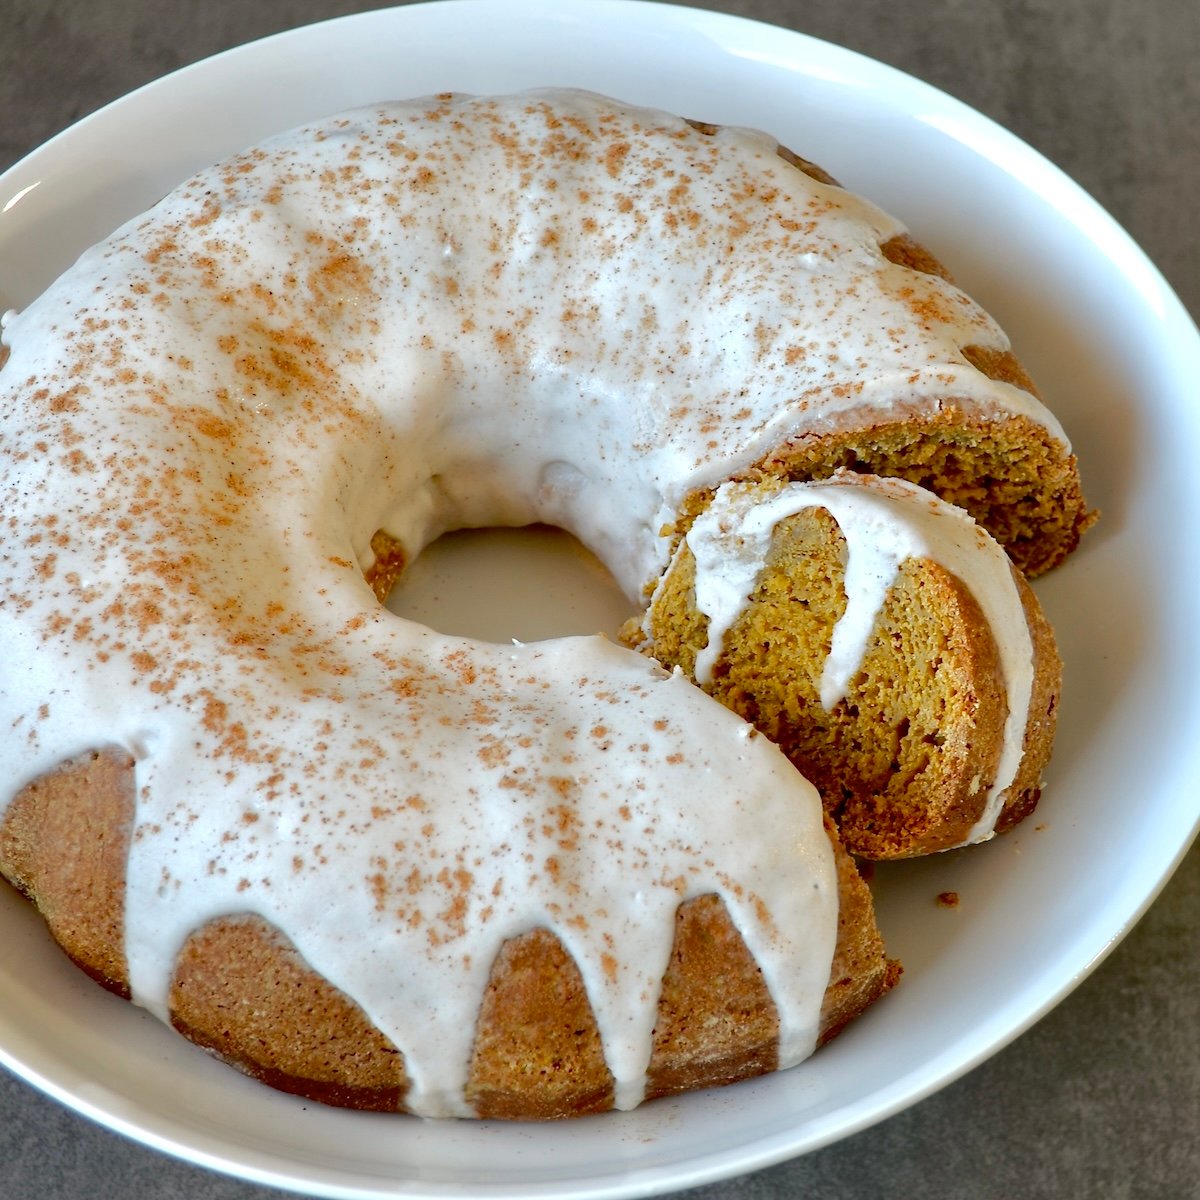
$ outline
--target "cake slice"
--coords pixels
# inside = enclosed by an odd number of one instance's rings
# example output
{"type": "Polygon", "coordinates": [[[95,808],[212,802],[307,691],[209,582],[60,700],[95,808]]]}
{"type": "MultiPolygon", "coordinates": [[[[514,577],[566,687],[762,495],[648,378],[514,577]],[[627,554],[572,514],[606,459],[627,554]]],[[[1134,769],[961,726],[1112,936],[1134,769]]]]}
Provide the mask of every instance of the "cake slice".
{"type": "Polygon", "coordinates": [[[1036,806],[1053,739],[1062,671],[1053,636],[1033,592],[998,544],[964,512],[906,481],[841,472],[827,482],[727,484],[683,537],[640,625],[626,631],[628,642],[687,675],[773,740],[817,787],[850,852],[872,860],[910,857],[981,841],[1017,823],[1036,806]]]}

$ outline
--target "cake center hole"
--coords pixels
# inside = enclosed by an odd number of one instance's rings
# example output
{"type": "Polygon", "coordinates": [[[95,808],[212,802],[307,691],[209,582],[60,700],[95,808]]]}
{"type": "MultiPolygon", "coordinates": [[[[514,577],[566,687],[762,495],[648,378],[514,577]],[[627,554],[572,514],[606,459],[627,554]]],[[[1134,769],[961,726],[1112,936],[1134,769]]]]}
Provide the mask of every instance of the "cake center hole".
{"type": "Polygon", "coordinates": [[[386,607],[395,614],[421,623],[443,633],[497,643],[530,642],[570,635],[603,633],[614,639],[620,625],[635,612],[603,564],[568,532],[545,526],[464,530],[444,535],[425,549],[406,569],[388,596],[386,607]]]}

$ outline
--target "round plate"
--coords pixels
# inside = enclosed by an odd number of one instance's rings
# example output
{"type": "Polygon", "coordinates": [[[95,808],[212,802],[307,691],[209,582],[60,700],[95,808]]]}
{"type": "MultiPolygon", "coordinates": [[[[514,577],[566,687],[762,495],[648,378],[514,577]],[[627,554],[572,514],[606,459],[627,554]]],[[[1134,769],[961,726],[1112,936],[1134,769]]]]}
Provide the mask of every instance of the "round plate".
{"type": "Polygon", "coordinates": [[[618,1197],[689,1186],[766,1165],[846,1136],[941,1087],[1013,1038],[1080,981],[1146,908],[1195,835],[1200,771],[1200,641],[1193,636],[1200,569],[1200,515],[1191,481],[1200,433],[1200,340],[1185,312],[1145,256],[1096,204],[1029,147],[949,97],[882,65],[804,36],[720,15],[618,0],[466,0],[374,13],[292,32],[221,55],[148,86],[75,126],[0,177],[0,310],[29,302],[79,252],[201,165],[288,126],[355,104],[451,89],[484,92],[548,85],[583,86],[710,121],[764,127],[906,221],[1005,327],[1077,446],[1090,496],[1104,517],[1072,561],[1037,586],[1059,635],[1067,673],[1060,734],[1041,810],[1016,832],[983,847],[880,870],[874,878],[883,930],[907,969],[900,988],[801,1068],[728,1089],[654,1103],[640,1111],[552,1126],[442,1123],[323,1110],[247,1081],[84,979],[52,946],[35,912],[6,888],[0,896],[0,1059],[31,1082],[110,1127],[193,1161],[258,1181],[330,1197],[501,1196],[618,1197]],[[938,907],[936,896],[957,891],[957,908],[938,907]]]}

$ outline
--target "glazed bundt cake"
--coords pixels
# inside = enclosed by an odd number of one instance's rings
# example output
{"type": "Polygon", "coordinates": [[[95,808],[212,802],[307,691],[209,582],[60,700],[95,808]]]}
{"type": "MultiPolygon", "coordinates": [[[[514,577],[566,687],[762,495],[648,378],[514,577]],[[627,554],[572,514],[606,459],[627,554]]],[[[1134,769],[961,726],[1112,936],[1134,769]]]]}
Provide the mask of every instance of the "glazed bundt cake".
{"type": "MultiPolygon", "coordinates": [[[[701,125],[581,92],[545,91],[506,97],[442,96],[347,113],[281,136],[199,174],[87,253],[40,297],[6,318],[0,385],[1,752],[0,871],[36,902],[64,950],[93,976],[266,1082],[332,1103],[435,1115],[547,1117],[588,1112],[795,1064],[894,983],[864,885],[813,789],[774,743],[683,676],[599,637],[502,646],[446,636],[385,612],[378,599],[428,542],[451,528],[543,522],[567,529],[598,554],[639,609],[650,597],[653,650],[695,669],[705,640],[684,550],[745,486],[853,472],[902,477],[969,511],[1031,573],[1061,561],[1089,520],[1071,450],[994,324],[893,221],[760,133],[701,125]]],[[[861,852],[946,845],[1000,806],[1002,825],[1031,801],[1037,769],[1006,776],[980,741],[946,775],[980,774],[937,821],[853,818],[880,791],[822,780],[826,804],[861,852]]],[[[829,574],[815,608],[847,608],[835,561],[858,537],[827,504],[786,519],[796,551],[777,549],[741,624],[758,625],[776,589],[829,574]]],[[[1001,637],[989,649],[969,580],[919,561],[901,564],[880,627],[924,645],[917,594],[961,627],[964,649],[1006,669],[1001,637]]],[[[1033,611],[1036,666],[1025,759],[1041,762],[1052,690],[1049,642],[1033,611]]],[[[976,680],[979,729],[1021,725],[1012,691],[976,680]]],[[[760,694],[753,715],[795,755],[800,737],[760,694]]],[[[717,655],[712,675],[751,696],[740,662],[717,655]]],[[[836,741],[864,735],[841,718],[824,724],[836,741]]],[[[810,661],[825,632],[801,635],[810,661]]],[[[806,694],[816,663],[796,666],[806,694]]],[[[903,777],[922,772],[894,750],[903,777]]]]}

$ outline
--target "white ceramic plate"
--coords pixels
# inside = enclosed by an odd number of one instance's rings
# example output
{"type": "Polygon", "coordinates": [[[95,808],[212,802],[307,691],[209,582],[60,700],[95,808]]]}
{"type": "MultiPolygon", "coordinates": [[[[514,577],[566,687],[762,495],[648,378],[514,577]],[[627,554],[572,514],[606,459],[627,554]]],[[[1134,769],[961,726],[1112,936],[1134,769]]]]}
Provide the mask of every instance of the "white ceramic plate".
{"type": "Polygon", "coordinates": [[[1196,832],[1200,765],[1200,639],[1193,637],[1200,577],[1200,512],[1191,483],[1200,431],[1200,339],[1180,305],[1136,246],[1085,194],[1024,144],[948,97],[877,63],[805,37],[719,15],[612,0],[467,0],[364,15],[270,39],[202,63],[137,92],[67,131],[0,178],[0,308],[22,306],[80,251],[202,164],[282,128],[352,104],[447,89],[488,91],[557,84],[585,86],[708,120],[762,126],[905,219],[1006,327],[1075,441],[1091,497],[1105,515],[1079,555],[1038,587],[1058,630],[1068,670],[1061,733],[1043,806],[1034,820],[992,845],[878,872],[881,925],[908,972],[895,993],[803,1067],[746,1085],[654,1104],[638,1112],[549,1127],[438,1123],[319,1110],[244,1080],[81,977],[50,945],[37,916],[5,888],[0,894],[0,1059],[36,1085],[113,1128],[188,1159],[255,1180],[332,1197],[465,1196],[622,1197],[697,1184],[766,1165],[843,1137],[931,1093],[1006,1043],[1074,987],[1146,908],[1196,832]],[[937,893],[959,892],[958,909],[937,908],[937,893]]]}

